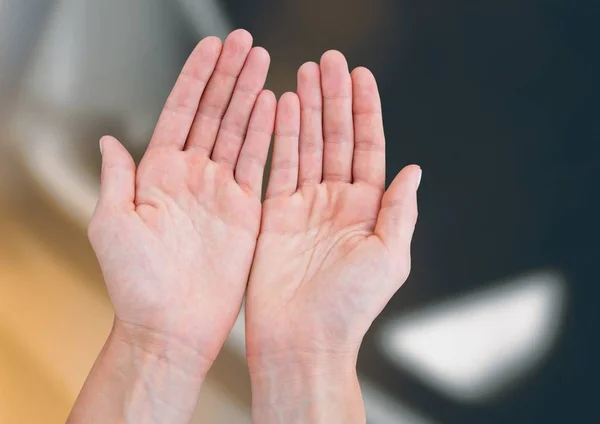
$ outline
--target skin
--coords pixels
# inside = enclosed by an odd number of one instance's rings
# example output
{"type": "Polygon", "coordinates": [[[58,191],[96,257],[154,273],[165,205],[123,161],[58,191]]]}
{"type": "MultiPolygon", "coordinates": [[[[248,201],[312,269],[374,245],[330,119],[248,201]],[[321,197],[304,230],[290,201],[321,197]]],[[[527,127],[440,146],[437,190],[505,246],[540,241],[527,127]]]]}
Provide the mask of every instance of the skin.
{"type": "Polygon", "coordinates": [[[285,93],[278,103],[272,168],[263,209],[262,224],[248,289],[246,314],[247,354],[251,377],[253,398],[253,422],[262,424],[279,423],[366,423],[365,415],[356,373],[356,359],[361,342],[367,330],[397,289],[405,282],[410,270],[410,244],[417,217],[417,191],[421,176],[420,167],[410,166],[401,171],[385,192],[385,141],[379,95],[375,79],[370,71],[360,67],[350,73],[344,56],[335,50],[323,54],[320,64],[306,63],[299,69],[297,93],[285,93]]]}
{"type": "Polygon", "coordinates": [[[100,141],[103,160],[100,200],[89,227],[89,238],[97,256],[115,312],[115,326],[72,411],[69,423],[188,423],[192,415],[203,380],[238,316],[245,291],[260,226],[262,178],[274,124],[276,100],[272,93],[263,89],[270,61],[268,53],[262,48],[252,48],[252,37],[245,30],[232,32],[224,44],[214,36],[202,40],[187,62],[166,104],[146,153],[137,170],[130,155],[116,139],[107,136],[100,141]]]}
{"type": "Polygon", "coordinates": [[[253,395],[253,423],[365,423],[365,415],[356,374],[356,356],[365,332],[410,272],[410,243],[417,217],[416,194],[422,172],[415,165],[404,168],[385,192],[385,143],[379,96],[374,76],[363,67],[349,73],[345,58],[337,51],[326,52],[319,65],[307,62],[298,72],[298,93],[285,93],[277,104],[274,94],[263,89],[270,58],[264,49],[252,48],[252,37],[241,29],[230,34],[224,45],[214,37],[202,40],[188,61],[165,106],[145,156],[137,169],[125,148],[111,136],[101,139],[103,163],[100,199],[89,228],[89,238],[96,252],[115,311],[114,327],[87,380],[69,418],[69,423],[188,423],[195,408],[202,383],[239,313],[247,282],[246,340],[253,395]],[[274,126],[276,131],[271,172],[264,205],[260,202],[263,172],[274,126]]]}

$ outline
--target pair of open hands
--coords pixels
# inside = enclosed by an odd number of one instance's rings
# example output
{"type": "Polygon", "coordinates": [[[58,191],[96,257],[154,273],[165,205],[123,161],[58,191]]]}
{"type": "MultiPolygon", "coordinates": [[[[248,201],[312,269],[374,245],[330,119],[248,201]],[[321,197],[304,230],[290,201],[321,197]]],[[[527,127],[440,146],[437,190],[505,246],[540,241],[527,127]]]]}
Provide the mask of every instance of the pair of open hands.
{"type": "Polygon", "coordinates": [[[165,106],[147,150],[138,168],[125,148],[111,136],[101,139],[103,162],[100,200],[89,228],[89,236],[100,263],[114,308],[119,336],[141,346],[146,351],[163,357],[167,348],[194,351],[203,374],[212,364],[233,326],[246,293],[246,345],[251,378],[259,380],[273,368],[284,368],[303,362],[352,371],[362,338],[370,325],[410,272],[410,244],[417,216],[416,194],[422,172],[416,165],[403,169],[385,192],[385,143],[380,102],[376,81],[366,68],[357,68],[350,74],[344,55],[334,51],[326,52],[319,63],[305,63],[298,71],[297,93],[285,93],[278,102],[272,92],[263,89],[271,59],[265,49],[252,46],[252,36],[244,30],[234,31],[224,43],[212,36],[201,41],[187,62],[165,106]],[[273,131],[275,135],[271,169],[265,200],[261,203],[263,175],[273,131]]]}

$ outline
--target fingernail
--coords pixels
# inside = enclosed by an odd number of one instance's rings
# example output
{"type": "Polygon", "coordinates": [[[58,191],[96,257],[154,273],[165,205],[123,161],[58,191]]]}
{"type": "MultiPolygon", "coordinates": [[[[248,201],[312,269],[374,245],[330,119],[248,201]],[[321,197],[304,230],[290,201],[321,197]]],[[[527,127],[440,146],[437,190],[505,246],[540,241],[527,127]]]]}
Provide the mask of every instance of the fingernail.
{"type": "Polygon", "coordinates": [[[418,189],[420,185],[422,176],[422,170],[423,169],[419,168],[416,187],[418,189]]]}
{"type": "Polygon", "coordinates": [[[103,155],[103,148],[104,138],[101,138],[99,142],[99,147],[101,155],[103,155]]]}

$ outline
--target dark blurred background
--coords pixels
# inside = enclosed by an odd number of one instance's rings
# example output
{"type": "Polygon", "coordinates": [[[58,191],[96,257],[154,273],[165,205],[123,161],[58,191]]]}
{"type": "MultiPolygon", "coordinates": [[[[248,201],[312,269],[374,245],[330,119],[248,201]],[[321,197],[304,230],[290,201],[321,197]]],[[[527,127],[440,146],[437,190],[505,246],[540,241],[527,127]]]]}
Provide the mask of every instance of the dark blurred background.
{"type": "MultiPolygon", "coordinates": [[[[15,393],[17,352],[27,351],[31,362],[18,362],[36,379],[46,375],[49,391],[62,399],[53,410],[58,423],[67,412],[109,328],[110,310],[91,252],[85,242],[85,225],[96,199],[98,162],[97,141],[105,132],[120,137],[138,157],[143,151],[156,117],[184,59],[200,37],[214,33],[222,37],[233,28],[244,27],[271,53],[273,65],[268,84],[278,95],[295,88],[295,71],[306,60],[316,61],[328,48],[342,50],[352,67],[366,65],[376,74],[382,95],[388,152],[388,182],[405,164],[419,163],[425,171],[420,191],[420,218],[413,246],[413,270],[409,281],[388,305],[365,339],[359,361],[370,423],[536,423],[589,422],[598,414],[593,395],[598,384],[597,313],[600,257],[598,216],[600,168],[598,24],[600,13],[598,2],[556,0],[447,2],[438,0],[0,0],[0,231],[0,346],[10,353],[0,354],[0,415],[7,422],[37,422],[23,405],[31,402],[32,390],[26,380],[15,393]],[[61,293],[49,300],[38,293],[61,293]]],[[[249,397],[243,362],[243,335],[237,326],[214,376],[214,389],[199,410],[214,414],[213,423],[246,421],[249,397]],[[240,410],[235,416],[215,410],[232,410],[240,410]]]]}

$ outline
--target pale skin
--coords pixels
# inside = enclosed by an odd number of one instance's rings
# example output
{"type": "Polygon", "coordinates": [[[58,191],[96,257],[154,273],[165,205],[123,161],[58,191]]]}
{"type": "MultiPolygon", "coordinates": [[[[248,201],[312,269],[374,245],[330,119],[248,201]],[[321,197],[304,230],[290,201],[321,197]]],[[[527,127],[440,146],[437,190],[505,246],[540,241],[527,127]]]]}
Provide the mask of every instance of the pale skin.
{"type": "Polygon", "coordinates": [[[319,64],[306,62],[299,70],[297,94],[285,93],[278,105],[272,168],[263,208],[262,224],[248,289],[246,316],[247,352],[253,391],[253,422],[261,423],[365,423],[365,416],[356,374],[356,358],[363,337],[377,315],[408,276],[410,269],[410,244],[417,217],[417,190],[421,176],[420,167],[410,166],[401,171],[385,192],[385,141],[379,95],[375,79],[370,71],[360,67],[350,73],[342,53],[331,51],[323,55],[319,64]]]}
{"type": "Polygon", "coordinates": [[[249,33],[238,29],[223,43],[215,37],[204,39],[190,57],[165,106],[145,156],[137,169],[127,151],[115,138],[102,138],[103,165],[100,201],[88,230],[115,310],[116,323],[71,413],[68,423],[189,423],[204,378],[230,331],[247,289],[246,336],[253,395],[253,423],[365,423],[364,411],[356,374],[356,356],[365,332],[408,275],[410,268],[410,243],[417,216],[416,194],[422,171],[415,165],[404,168],[385,192],[385,142],[378,90],[373,75],[363,67],[350,72],[340,52],[327,52],[317,63],[307,63],[299,69],[297,93],[285,93],[277,104],[274,94],[263,89],[270,61],[266,50],[254,47],[249,33]],[[262,177],[273,130],[275,134],[272,168],[265,199],[261,206],[262,177]]]}

